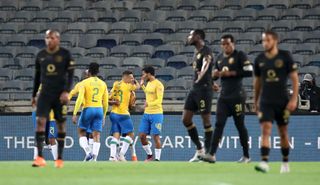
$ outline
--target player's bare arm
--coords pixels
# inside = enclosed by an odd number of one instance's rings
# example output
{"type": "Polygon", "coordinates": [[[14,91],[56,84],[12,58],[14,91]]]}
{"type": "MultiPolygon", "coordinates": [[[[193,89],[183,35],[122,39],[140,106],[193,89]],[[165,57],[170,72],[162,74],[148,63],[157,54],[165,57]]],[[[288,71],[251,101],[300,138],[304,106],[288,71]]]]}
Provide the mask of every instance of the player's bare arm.
{"type": "Polygon", "coordinates": [[[295,71],[294,71],[289,74],[289,75],[291,82],[292,80],[293,93],[288,103],[286,108],[291,112],[295,110],[297,107],[298,96],[299,88],[299,80],[298,73],[295,71]]]}
{"type": "Polygon", "coordinates": [[[253,83],[254,89],[254,104],[255,112],[258,112],[259,111],[259,107],[258,103],[260,95],[261,87],[261,81],[260,77],[255,77],[254,80],[254,85],[253,83]]]}

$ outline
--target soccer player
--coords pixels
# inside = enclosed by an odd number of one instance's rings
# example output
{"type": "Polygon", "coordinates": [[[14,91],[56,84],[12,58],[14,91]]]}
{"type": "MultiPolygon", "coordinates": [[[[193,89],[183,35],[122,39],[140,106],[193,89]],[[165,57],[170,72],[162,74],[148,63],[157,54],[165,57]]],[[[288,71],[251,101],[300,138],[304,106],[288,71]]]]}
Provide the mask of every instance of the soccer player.
{"type": "Polygon", "coordinates": [[[119,161],[126,161],[125,155],[129,147],[133,142],[134,137],[133,130],[133,123],[130,116],[129,110],[131,93],[141,87],[140,86],[139,83],[135,80],[132,71],[124,71],[122,74],[122,81],[115,81],[111,90],[111,94],[109,102],[112,106],[112,109],[110,115],[110,120],[112,124],[111,127],[111,134],[113,137],[110,146],[111,151],[110,152],[110,156],[109,161],[117,161],[118,159],[116,155],[117,153],[117,147],[120,142],[120,136],[122,136],[122,145],[121,149],[119,153],[119,161]]]}
{"type": "Polygon", "coordinates": [[[212,86],[213,82],[212,78],[213,58],[211,49],[205,45],[204,38],[205,40],[205,34],[203,30],[198,29],[191,31],[187,39],[187,44],[195,46],[196,50],[194,56],[193,68],[194,70],[194,79],[193,86],[188,95],[185,102],[182,120],[183,123],[186,128],[191,139],[196,146],[196,152],[193,158],[188,161],[193,162],[199,161],[199,157],[205,155],[205,151],[209,150],[213,129],[211,125],[211,109],[213,93],[212,86]],[[192,120],[194,114],[199,111],[200,112],[205,132],[205,149],[204,148],[200,142],[198,132],[196,126],[192,120]]]}
{"type": "Polygon", "coordinates": [[[60,33],[54,30],[48,30],[46,33],[45,40],[47,48],[40,51],[36,57],[34,85],[32,97],[32,105],[36,106],[36,95],[41,82],[42,86],[37,103],[36,113],[37,117],[36,140],[38,151],[38,156],[34,161],[32,166],[37,167],[42,167],[46,165],[45,161],[42,154],[43,147],[43,143],[45,139],[45,127],[49,113],[52,109],[54,113],[54,117],[56,121],[58,133],[57,132],[58,156],[55,165],[58,169],[63,167],[63,162],[62,157],[66,133],[65,126],[67,111],[67,105],[69,101],[68,97],[68,93],[72,87],[74,70],[74,62],[69,51],[59,46],[60,44],[60,33]]]}
{"type": "MultiPolygon", "coordinates": [[[[81,82],[89,77],[88,70],[85,70],[82,75],[82,80],[76,84],[72,90],[70,91],[69,96],[69,100],[71,100],[73,96],[78,95],[81,86],[81,82]]],[[[91,129],[89,127],[86,131],[86,137],[88,141],[89,149],[91,154],[93,147],[93,143],[94,143],[91,129]]],[[[82,148],[85,146],[81,146],[83,142],[84,138],[81,137],[83,137],[80,132],[79,135],[79,144],[82,148]]],[[[92,159],[92,154],[90,155],[86,155],[84,161],[88,161],[92,159]]],[[[81,111],[79,118],[78,123],[81,122],[82,113],[81,111]]]]}
{"type": "Polygon", "coordinates": [[[283,161],[280,172],[283,173],[287,173],[290,171],[288,163],[289,151],[288,126],[290,113],[295,110],[297,106],[298,88],[298,79],[297,66],[294,62],[291,55],[288,51],[278,49],[278,43],[279,39],[277,33],[271,31],[267,31],[262,34],[262,44],[265,51],[257,56],[254,63],[254,73],[255,77],[254,82],[254,103],[261,126],[261,157],[262,161],[254,168],[258,171],[263,172],[269,172],[268,160],[270,148],[270,143],[269,139],[272,129],[272,123],[275,119],[277,123],[279,135],[280,135],[281,151],[283,157],[283,161]],[[288,77],[292,80],[293,93],[290,99],[288,96],[287,84],[288,77]]]}
{"type": "Polygon", "coordinates": [[[100,135],[102,128],[105,123],[105,119],[108,108],[108,91],[106,83],[97,76],[99,72],[99,64],[94,62],[89,64],[89,68],[88,72],[90,77],[82,81],[80,86],[79,91],[74,110],[72,120],[74,124],[78,121],[77,113],[83,103],[83,108],[79,125],[78,132],[80,137],[79,141],[81,146],[84,150],[86,154],[88,161],[91,157],[96,162],[99,153],[100,147],[100,135]],[[86,131],[90,128],[92,131],[94,142],[92,152],[92,156],[87,140],[86,135],[86,131]]]}
{"type": "Polygon", "coordinates": [[[212,162],[216,161],[215,155],[219,144],[219,142],[222,137],[224,128],[228,117],[232,116],[240,138],[240,142],[243,148],[243,157],[237,162],[244,163],[248,163],[250,160],[249,154],[248,137],[248,133],[244,123],[245,111],[245,93],[242,87],[242,79],[245,77],[252,77],[253,66],[249,60],[244,52],[235,49],[234,37],[230,34],[226,34],[221,37],[221,46],[222,52],[218,55],[215,63],[215,67],[213,75],[214,80],[221,79],[221,92],[219,97],[217,103],[216,119],[215,128],[212,140],[211,147],[207,154],[204,158],[205,161],[212,162]]]}
{"type": "Polygon", "coordinates": [[[163,110],[162,105],[164,89],[163,84],[159,80],[155,78],[155,69],[151,66],[147,66],[142,69],[142,75],[140,83],[141,87],[145,93],[146,99],[144,106],[145,110],[139,127],[139,133],[140,139],[147,156],[146,162],[153,160],[153,154],[150,146],[147,139],[147,135],[152,135],[155,143],[155,161],[160,161],[161,153],[161,147],[162,149],[160,137],[163,121],[163,110]],[[144,85],[145,80],[147,81],[147,86],[144,85]]]}

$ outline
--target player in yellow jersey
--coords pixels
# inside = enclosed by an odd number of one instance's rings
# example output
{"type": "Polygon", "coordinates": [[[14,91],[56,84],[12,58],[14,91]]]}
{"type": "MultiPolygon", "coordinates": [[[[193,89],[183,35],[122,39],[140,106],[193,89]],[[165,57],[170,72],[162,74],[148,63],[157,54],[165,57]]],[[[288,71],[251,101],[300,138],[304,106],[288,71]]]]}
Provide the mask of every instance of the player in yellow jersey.
{"type": "Polygon", "coordinates": [[[100,134],[105,121],[106,114],[108,109],[108,92],[106,83],[97,77],[97,75],[99,72],[99,64],[92,62],[89,66],[89,78],[85,79],[81,83],[78,96],[74,110],[72,119],[75,124],[77,121],[77,113],[83,103],[83,107],[82,116],[79,125],[78,131],[80,136],[80,145],[84,150],[86,154],[88,160],[92,160],[96,161],[99,153],[100,145],[100,134]],[[92,131],[94,142],[93,144],[92,155],[88,144],[86,136],[86,131],[90,128],[92,131]]]}
{"type": "MultiPolygon", "coordinates": [[[[45,131],[45,142],[49,149],[50,149],[54,160],[57,160],[58,148],[56,141],[57,137],[57,129],[56,122],[54,118],[54,114],[53,110],[51,110],[48,121],[46,122],[45,131]]],[[[35,129],[36,127],[36,112],[35,109],[32,113],[32,119],[34,126],[35,129]]],[[[34,147],[34,159],[36,159],[38,155],[38,148],[36,147],[34,147]]],[[[41,90],[41,86],[40,84],[36,98],[37,96],[38,98],[39,92],[41,90]]],[[[34,109],[37,107],[33,107],[34,109]]]]}
{"type": "Polygon", "coordinates": [[[151,161],[153,158],[152,151],[147,139],[147,135],[152,135],[155,142],[155,161],[160,161],[161,151],[161,145],[160,136],[163,120],[163,112],[162,105],[164,90],[164,86],[159,80],[155,78],[155,71],[152,66],[148,66],[143,68],[142,72],[142,76],[140,84],[145,93],[146,97],[145,106],[144,104],[145,110],[139,128],[139,134],[143,148],[147,152],[147,157],[146,161],[151,161]],[[147,86],[144,85],[144,80],[148,81],[147,82],[147,86]]]}
{"type": "Polygon", "coordinates": [[[113,137],[110,146],[111,151],[110,152],[110,156],[109,161],[118,161],[117,154],[117,147],[120,142],[120,136],[123,136],[122,141],[122,147],[119,154],[119,161],[126,161],[125,155],[129,147],[133,142],[134,137],[133,128],[133,123],[130,116],[129,110],[131,93],[141,87],[140,86],[139,83],[135,80],[131,71],[124,71],[122,74],[122,80],[114,82],[113,87],[110,93],[111,93],[109,104],[113,106],[110,115],[110,120],[112,124],[111,127],[111,134],[113,137]]]}

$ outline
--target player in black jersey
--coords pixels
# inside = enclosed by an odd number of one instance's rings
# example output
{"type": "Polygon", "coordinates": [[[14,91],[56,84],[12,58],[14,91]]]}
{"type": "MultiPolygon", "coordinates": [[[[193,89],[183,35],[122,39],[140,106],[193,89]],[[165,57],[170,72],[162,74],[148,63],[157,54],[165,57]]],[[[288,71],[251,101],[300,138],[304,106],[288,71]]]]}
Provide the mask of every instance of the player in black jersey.
{"type": "Polygon", "coordinates": [[[74,62],[69,51],[63,48],[59,47],[60,41],[60,36],[59,32],[52,30],[47,30],[45,38],[47,48],[40,51],[36,58],[36,65],[32,103],[33,106],[37,105],[37,125],[35,137],[38,150],[38,156],[35,160],[32,166],[37,167],[42,167],[46,165],[46,163],[42,155],[43,144],[45,137],[45,125],[51,109],[54,111],[54,114],[57,125],[58,133],[57,137],[58,147],[58,160],[55,161],[55,166],[59,168],[63,167],[62,155],[64,146],[64,142],[66,134],[65,128],[65,124],[67,113],[68,94],[72,86],[74,69],[74,62]],[[35,99],[40,83],[42,86],[38,100],[35,99]]]}
{"type": "Polygon", "coordinates": [[[262,133],[261,148],[261,154],[262,162],[254,168],[258,171],[265,172],[269,171],[268,161],[270,146],[269,138],[272,130],[272,123],[275,119],[277,123],[279,133],[281,141],[281,152],[283,157],[283,161],[280,172],[283,173],[288,173],[289,171],[288,159],[289,153],[288,128],[288,124],[290,113],[295,110],[297,106],[298,88],[298,80],[297,67],[288,51],[278,49],[278,35],[272,31],[267,31],[262,34],[262,43],[265,51],[256,57],[254,64],[254,73],[255,77],[254,82],[254,87],[255,93],[254,102],[261,126],[262,133]],[[287,82],[288,76],[292,81],[293,93],[290,99],[289,98],[287,88],[287,82]]]}
{"type": "Polygon", "coordinates": [[[188,95],[185,102],[182,121],[184,125],[187,129],[190,137],[193,142],[196,146],[197,150],[195,156],[189,162],[199,161],[199,156],[204,155],[205,151],[201,143],[200,142],[197,129],[195,125],[192,121],[193,116],[198,110],[200,113],[203,121],[203,125],[205,130],[205,149],[209,150],[213,129],[211,125],[211,107],[213,94],[212,87],[212,78],[213,58],[211,49],[206,46],[204,42],[205,34],[203,30],[196,29],[196,30],[191,31],[188,37],[188,45],[194,45],[196,49],[193,65],[194,71],[194,81],[193,86],[188,95]]]}
{"type": "Polygon", "coordinates": [[[248,137],[248,133],[244,121],[245,112],[244,108],[245,102],[245,93],[242,87],[242,79],[245,77],[252,77],[253,67],[251,63],[248,59],[246,54],[243,52],[235,49],[234,38],[232,35],[228,34],[221,37],[221,47],[223,52],[218,55],[215,61],[215,67],[213,75],[214,76],[214,80],[221,79],[221,90],[219,98],[218,97],[216,116],[216,122],[210,150],[207,154],[203,159],[208,162],[215,162],[215,156],[219,143],[219,142],[222,137],[224,128],[228,117],[232,116],[234,120],[234,123],[238,131],[240,139],[240,142],[243,148],[243,157],[238,161],[244,163],[248,163],[250,160],[249,154],[248,137]]]}

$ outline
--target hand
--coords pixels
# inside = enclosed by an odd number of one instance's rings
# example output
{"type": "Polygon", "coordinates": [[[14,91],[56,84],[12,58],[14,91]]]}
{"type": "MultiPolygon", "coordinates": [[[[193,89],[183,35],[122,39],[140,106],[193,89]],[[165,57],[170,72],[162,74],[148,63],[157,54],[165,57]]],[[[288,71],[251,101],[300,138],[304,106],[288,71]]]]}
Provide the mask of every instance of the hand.
{"type": "Polygon", "coordinates": [[[72,118],[73,125],[74,124],[76,124],[78,119],[77,115],[74,115],[72,118]]]}
{"type": "Polygon", "coordinates": [[[287,105],[286,108],[288,110],[291,112],[293,112],[297,107],[297,100],[295,99],[290,99],[290,100],[287,105]]]}
{"type": "Polygon", "coordinates": [[[219,85],[215,83],[212,85],[212,87],[213,91],[218,92],[220,89],[219,85]]]}
{"type": "Polygon", "coordinates": [[[220,73],[221,77],[227,77],[236,76],[236,72],[234,71],[223,71],[220,73]]]}
{"type": "Polygon", "coordinates": [[[105,116],[103,119],[102,126],[103,128],[105,125],[105,121],[106,123],[105,118],[106,120],[105,116]]]}
{"type": "Polygon", "coordinates": [[[32,97],[31,102],[32,108],[35,108],[37,103],[36,100],[36,98],[34,97],[32,97]]]}
{"type": "Polygon", "coordinates": [[[65,91],[61,93],[60,98],[60,102],[65,105],[69,103],[69,93],[65,91]]]}

